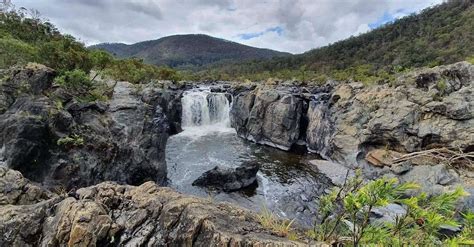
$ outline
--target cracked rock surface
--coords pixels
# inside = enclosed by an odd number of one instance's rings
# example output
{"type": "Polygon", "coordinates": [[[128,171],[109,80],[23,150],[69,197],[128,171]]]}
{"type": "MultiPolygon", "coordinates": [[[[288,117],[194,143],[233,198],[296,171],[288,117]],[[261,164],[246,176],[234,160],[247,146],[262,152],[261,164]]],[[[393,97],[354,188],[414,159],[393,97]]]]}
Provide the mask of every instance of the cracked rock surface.
{"type": "MultiPolygon", "coordinates": [[[[306,244],[291,241],[273,234],[259,224],[255,213],[224,203],[217,204],[211,201],[180,194],[169,188],[160,187],[151,181],[138,186],[121,185],[111,182],[105,182],[97,185],[80,189],[68,195],[54,195],[38,187],[30,194],[26,193],[18,200],[0,206],[0,246],[305,246],[306,244]]],[[[16,188],[25,187],[27,191],[33,185],[18,172],[1,167],[0,174],[10,174],[0,176],[0,183],[9,184],[16,188]],[[10,176],[17,176],[16,180],[10,180],[10,176]]],[[[2,190],[0,194],[0,198],[18,198],[16,190],[2,190]]]]}

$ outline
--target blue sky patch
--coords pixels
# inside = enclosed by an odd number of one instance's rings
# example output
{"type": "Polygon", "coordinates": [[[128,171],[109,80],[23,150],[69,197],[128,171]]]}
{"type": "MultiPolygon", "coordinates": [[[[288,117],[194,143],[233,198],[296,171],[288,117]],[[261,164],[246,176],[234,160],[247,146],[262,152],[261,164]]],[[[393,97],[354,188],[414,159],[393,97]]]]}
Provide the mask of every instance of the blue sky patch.
{"type": "Polygon", "coordinates": [[[274,32],[278,34],[280,37],[283,33],[283,28],[279,26],[274,27],[270,28],[269,28],[264,31],[253,33],[247,33],[239,34],[238,37],[243,40],[249,40],[263,35],[266,33],[270,32],[274,32]]]}
{"type": "Polygon", "coordinates": [[[374,29],[382,25],[394,20],[396,18],[389,13],[388,12],[384,12],[383,16],[379,17],[375,22],[371,23],[369,23],[369,27],[372,29],[374,29]]]}
{"type": "MultiPolygon", "coordinates": [[[[383,16],[379,17],[375,22],[371,23],[369,23],[369,27],[372,29],[374,29],[383,25],[389,22],[391,22],[395,20],[396,18],[396,16],[391,14],[386,11],[387,12],[384,12],[383,16]]],[[[395,13],[397,14],[401,13],[405,13],[405,9],[401,8],[399,9],[397,9],[395,13]]]]}

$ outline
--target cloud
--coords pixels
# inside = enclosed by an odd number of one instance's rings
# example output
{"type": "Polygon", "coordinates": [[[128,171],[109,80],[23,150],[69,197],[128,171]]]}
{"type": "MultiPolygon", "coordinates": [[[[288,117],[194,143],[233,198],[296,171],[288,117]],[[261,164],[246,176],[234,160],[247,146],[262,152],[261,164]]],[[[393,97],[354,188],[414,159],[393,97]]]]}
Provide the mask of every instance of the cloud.
{"type": "Polygon", "coordinates": [[[13,0],[15,6],[38,9],[44,17],[51,20],[61,31],[74,35],[87,44],[103,42],[116,42],[133,43],[145,40],[155,39],[173,34],[202,33],[250,45],[295,53],[299,53],[368,31],[385,23],[441,2],[443,0],[77,0],[73,1],[63,0],[13,0]]]}
{"type": "Polygon", "coordinates": [[[248,33],[240,34],[238,35],[240,39],[245,40],[247,40],[259,37],[269,32],[274,32],[278,34],[280,37],[283,33],[283,28],[282,28],[278,26],[277,27],[269,28],[267,30],[259,32],[253,33],[248,33]]]}

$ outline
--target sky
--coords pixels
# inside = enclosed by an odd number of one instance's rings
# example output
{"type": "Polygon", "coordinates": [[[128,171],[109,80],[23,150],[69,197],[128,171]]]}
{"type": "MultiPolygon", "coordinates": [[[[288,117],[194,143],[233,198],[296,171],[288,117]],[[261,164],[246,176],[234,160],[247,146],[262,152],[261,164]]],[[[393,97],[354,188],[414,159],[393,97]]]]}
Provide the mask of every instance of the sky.
{"type": "Polygon", "coordinates": [[[14,6],[38,10],[43,18],[50,20],[63,32],[73,35],[87,45],[105,42],[119,42],[129,44],[142,41],[155,39],[176,34],[202,33],[252,46],[294,53],[300,53],[369,31],[383,24],[442,2],[444,0],[12,0],[14,6]]]}

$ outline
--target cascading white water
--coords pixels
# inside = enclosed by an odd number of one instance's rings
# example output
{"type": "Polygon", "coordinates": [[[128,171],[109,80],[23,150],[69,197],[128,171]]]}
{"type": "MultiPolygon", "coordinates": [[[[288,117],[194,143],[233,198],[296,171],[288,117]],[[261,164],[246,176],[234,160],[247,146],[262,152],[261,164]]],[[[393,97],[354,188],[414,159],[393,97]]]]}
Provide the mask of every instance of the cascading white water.
{"type": "Polygon", "coordinates": [[[230,111],[230,104],[225,93],[214,93],[207,89],[202,89],[198,91],[187,91],[183,94],[182,101],[182,125],[184,129],[189,127],[206,126],[216,125],[222,127],[230,127],[229,113],[230,111]]]}

